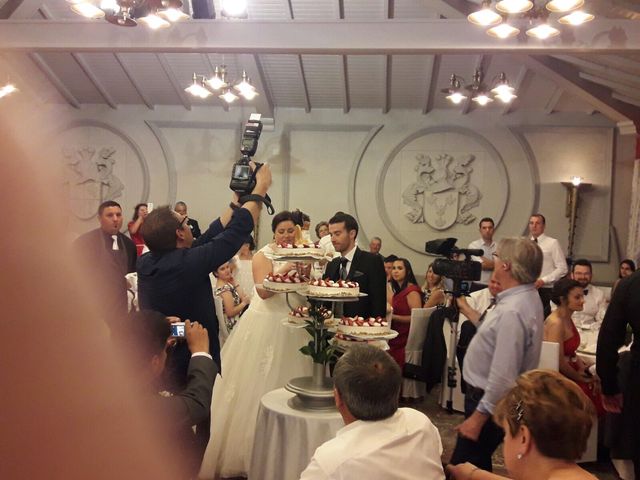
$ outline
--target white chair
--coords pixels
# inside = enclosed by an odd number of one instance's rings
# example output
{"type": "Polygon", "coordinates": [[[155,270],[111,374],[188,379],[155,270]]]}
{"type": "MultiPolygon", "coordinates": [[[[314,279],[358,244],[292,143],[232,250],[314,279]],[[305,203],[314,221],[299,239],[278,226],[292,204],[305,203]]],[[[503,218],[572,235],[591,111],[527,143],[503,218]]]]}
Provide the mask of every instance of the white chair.
{"type": "Polygon", "coordinates": [[[226,326],[225,317],[223,309],[222,299],[218,295],[214,295],[214,300],[216,315],[218,319],[219,325],[219,340],[221,349],[229,334],[226,326]]]}
{"type": "MultiPolygon", "coordinates": [[[[409,333],[405,350],[405,363],[421,366],[423,349],[431,313],[437,308],[435,306],[430,308],[414,308],[411,312],[411,320],[409,333]]],[[[417,398],[424,397],[426,392],[425,383],[410,379],[404,379],[402,386],[402,396],[408,398],[417,398]]]]}
{"type": "Polygon", "coordinates": [[[559,371],[559,349],[560,347],[558,343],[554,342],[543,341],[542,346],[540,358],[538,368],[559,371]]]}

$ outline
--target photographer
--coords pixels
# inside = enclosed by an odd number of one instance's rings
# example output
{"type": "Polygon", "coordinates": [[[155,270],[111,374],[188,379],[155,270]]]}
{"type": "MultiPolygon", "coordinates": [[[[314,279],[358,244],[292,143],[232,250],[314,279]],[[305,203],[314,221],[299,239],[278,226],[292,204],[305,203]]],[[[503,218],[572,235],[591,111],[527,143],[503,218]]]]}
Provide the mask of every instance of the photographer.
{"type": "Polygon", "coordinates": [[[209,345],[207,330],[197,322],[185,322],[185,342],[191,353],[189,364],[189,379],[184,389],[172,396],[161,394],[160,379],[164,369],[168,351],[176,347],[177,339],[171,336],[170,320],[157,311],[144,310],[132,314],[120,340],[128,349],[134,372],[139,375],[141,393],[162,435],[167,436],[177,452],[176,458],[183,473],[182,478],[192,478],[197,470],[203,449],[198,447],[192,427],[208,418],[214,381],[218,370],[208,353],[209,345]]]}
{"type": "MultiPolygon", "coordinates": [[[[215,220],[201,237],[194,241],[192,232],[186,223],[189,217],[179,215],[167,206],[158,208],[148,215],[142,227],[142,232],[151,253],[139,258],[137,265],[140,308],[160,311],[165,315],[191,319],[202,324],[209,332],[210,352],[216,364],[220,367],[220,350],[218,336],[218,326],[209,274],[234,256],[253,229],[262,207],[259,198],[265,196],[272,181],[269,165],[263,165],[255,174],[255,183],[250,200],[240,206],[238,193],[234,193],[232,202],[219,219],[215,220]]],[[[179,365],[172,365],[178,371],[174,378],[179,384],[184,381],[186,372],[186,352],[177,355],[179,365]]]]}
{"type": "Polygon", "coordinates": [[[496,307],[489,311],[479,327],[468,348],[463,368],[463,376],[468,385],[465,395],[465,421],[457,427],[458,437],[455,449],[451,460],[452,464],[470,462],[485,470],[492,471],[491,456],[502,440],[505,432],[490,420],[495,406],[511,387],[521,373],[537,367],[541,352],[544,316],[535,285],[542,267],[542,251],[535,243],[527,239],[514,237],[501,239],[494,254],[494,277],[504,290],[496,295],[496,307]]]}

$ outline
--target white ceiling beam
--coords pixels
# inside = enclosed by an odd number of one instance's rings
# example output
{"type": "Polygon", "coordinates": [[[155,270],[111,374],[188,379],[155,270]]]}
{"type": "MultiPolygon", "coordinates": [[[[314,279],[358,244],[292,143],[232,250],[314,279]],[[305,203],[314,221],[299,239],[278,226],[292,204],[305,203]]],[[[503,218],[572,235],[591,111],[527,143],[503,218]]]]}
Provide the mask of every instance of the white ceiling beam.
{"type": "Polygon", "coordinates": [[[564,93],[564,89],[557,87],[547,102],[544,109],[545,113],[549,115],[553,113],[559,101],[564,93]]]}
{"type": "Polygon", "coordinates": [[[614,92],[612,95],[613,98],[620,101],[639,107],[640,107],[640,97],[630,97],[622,95],[620,95],[614,92]]]}
{"type": "Polygon", "coordinates": [[[529,83],[532,77],[532,73],[526,66],[522,66],[515,81],[512,86],[514,87],[517,97],[510,102],[504,105],[502,112],[502,115],[506,115],[510,113],[515,110],[519,103],[519,100],[523,97],[523,93],[527,90],[529,83]]]}
{"type": "Polygon", "coordinates": [[[297,64],[301,81],[302,81],[305,103],[305,112],[308,113],[311,111],[311,105],[308,87],[304,70],[303,60],[301,55],[297,55],[297,64]]]}
{"type": "Polygon", "coordinates": [[[88,64],[85,60],[80,53],[71,53],[71,55],[84,73],[93,84],[96,89],[100,94],[108,105],[113,109],[117,109],[117,105],[114,99],[108,92],[104,86],[93,72],[88,64]]]}
{"type": "Polygon", "coordinates": [[[167,59],[162,53],[158,53],[156,56],[162,68],[180,100],[183,105],[187,110],[191,110],[191,105],[186,95],[183,87],[179,83],[176,78],[174,73],[167,59]]]}
{"type": "Polygon", "coordinates": [[[32,19],[43,4],[43,0],[27,0],[11,1],[11,0],[2,8],[7,7],[7,10],[2,12],[3,16],[9,14],[6,17],[2,16],[1,18],[10,18],[14,20],[23,19],[32,19]]]}
{"type": "Polygon", "coordinates": [[[154,105],[143,91],[142,87],[133,76],[124,62],[122,56],[116,52],[114,55],[116,60],[136,92],[145,105],[151,110],[154,110],[154,105]]]}
{"type": "Polygon", "coordinates": [[[616,55],[601,55],[591,58],[601,64],[609,66],[616,69],[637,74],[640,75],[640,62],[627,57],[620,56],[616,55]]]}
{"type": "Polygon", "coordinates": [[[71,93],[60,79],[43,58],[40,54],[34,52],[28,55],[31,59],[51,83],[71,106],[77,109],[81,109],[81,105],[78,99],[71,93]]]}
{"type": "Polygon", "coordinates": [[[618,92],[623,94],[632,96],[636,96],[640,94],[640,85],[636,88],[628,86],[612,80],[589,74],[582,72],[579,73],[580,78],[612,89],[618,92]]]}
{"type": "Polygon", "coordinates": [[[383,102],[382,113],[384,114],[388,113],[391,107],[391,91],[392,69],[392,55],[387,55],[385,59],[384,67],[383,84],[383,102]]]}
{"type": "Polygon", "coordinates": [[[554,58],[570,63],[592,74],[608,77],[614,77],[614,80],[628,85],[632,87],[635,86],[640,88],[640,78],[636,75],[630,74],[614,68],[589,61],[577,57],[565,55],[554,55],[554,58]]]}
{"type": "Polygon", "coordinates": [[[433,110],[436,96],[438,92],[438,88],[437,81],[439,76],[441,60],[441,55],[435,55],[428,58],[428,65],[427,67],[429,72],[425,86],[426,92],[425,104],[422,110],[422,114],[426,114],[433,110]]]}
{"type": "Polygon", "coordinates": [[[0,31],[0,44],[4,50],[103,52],[154,52],[175,53],[179,52],[334,54],[439,54],[461,53],[468,54],[516,53],[539,54],[584,53],[640,53],[640,29],[637,22],[626,20],[595,20],[571,31],[572,35],[567,41],[564,37],[543,42],[533,38],[500,40],[487,35],[480,29],[471,28],[467,20],[441,20],[435,19],[356,22],[224,22],[212,20],[197,20],[174,24],[171,29],[154,31],[152,36],[144,28],[121,28],[114,34],[114,26],[106,22],[91,22],[75,20],[61,20],[3,21],[0,31]],[[612,42],[607,35],[613,30],[618,32],[625,42],[612,42]]]}
{"type": "Polygon", "coordinates": [[[616,122],[628,120],[640,121],[640,110],[612,98],[609,90],[580,78],[577,68],[550,57],[540,56],[523,56],[519,59],[533,71],[549,79],[565,91],[586,101],[608,118],[616,122]]]}

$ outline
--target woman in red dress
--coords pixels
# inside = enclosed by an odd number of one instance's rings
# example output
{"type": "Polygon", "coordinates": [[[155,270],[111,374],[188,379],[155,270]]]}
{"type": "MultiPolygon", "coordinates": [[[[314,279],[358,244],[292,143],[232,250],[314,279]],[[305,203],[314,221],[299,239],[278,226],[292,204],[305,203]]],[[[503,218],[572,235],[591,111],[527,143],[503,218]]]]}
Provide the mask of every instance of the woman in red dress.
{"type": "Polygon", "coordinates": [[[140,203],[134,207],[134,214],[132,220],[128,224],[128,229],[130,236],[136,247],[138,256],[141,255],[145,245],[143,237],[140,230],[148,213],[148,205],[145,203],[140,203]]]}
{"type": "Polygon", "coordinates": [[[393,292],[392,303],[393,311],[391,328],[398,332],[398,336],[389,342],[390,349],[389,352],[402,369],[405,362],[405,349],[409,333],[412,308],[422,308],[422,292],[418,285],[410,263],[407,259],[402,258],[394,261],[391,276],[392,279],[390,283],[393,292]]]}
{"type": "Polygon", "coordinates": [[[591,365],[576,355],[576,351],[581,344],[580,335],[572,319],[572,312],[583,310],[584,298],[583,289],[577,281],[565,278],[558,281],[553,285],[552,300],[559,307],[545,320],[544,331],[544,340],[560,344],[559,370],[562,374],[577,384],[592,401],[599,417],[604,414],[600,390],[600,380],[590,369],[591,365]]]}

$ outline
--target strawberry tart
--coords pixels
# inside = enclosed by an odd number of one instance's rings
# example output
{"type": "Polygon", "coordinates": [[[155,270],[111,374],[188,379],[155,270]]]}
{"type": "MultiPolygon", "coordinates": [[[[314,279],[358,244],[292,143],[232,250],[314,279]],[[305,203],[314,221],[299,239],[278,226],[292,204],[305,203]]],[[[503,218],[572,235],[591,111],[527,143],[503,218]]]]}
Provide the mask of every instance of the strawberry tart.
{"type": "Polygon", "coordinates": [[[285,244],[279,244],[274,247],[274,255],[285,257],[312,257],[321,258],[324,254],[324,249],[315,243],[302,243],[292,244],[289,243],[285,244]]]}
{"type": "Polygon", "coordinates": [[[382,317],[375,318],[371,317],[367,319],[363,317],[343,317],[338,321],[337,332],[346,335],[369,336],[377,336],[386,335],[392,332],[391,331],[388,322],[382,317]]]}
{"type": "Polygon", "coordinates": [[[359,284],[356,282],[345,280],[339,280],[337,281],[317,279],[310,282],[309,283],[308,295],[325,298],[328,297],[355,297],[359,296],[359,284]]]}
{"type": "Polygon", "coordinates": [[[299,274],[297,271],[293,270],[285,274],[275,274],[271,273],[267,275],[263,282],[263,287],[268,290],[282,292],[301,291],[307,289],[308,278],[299,274]]]}

